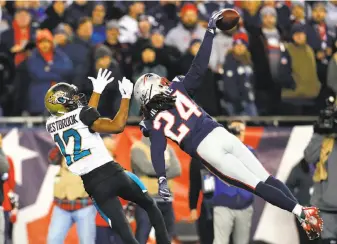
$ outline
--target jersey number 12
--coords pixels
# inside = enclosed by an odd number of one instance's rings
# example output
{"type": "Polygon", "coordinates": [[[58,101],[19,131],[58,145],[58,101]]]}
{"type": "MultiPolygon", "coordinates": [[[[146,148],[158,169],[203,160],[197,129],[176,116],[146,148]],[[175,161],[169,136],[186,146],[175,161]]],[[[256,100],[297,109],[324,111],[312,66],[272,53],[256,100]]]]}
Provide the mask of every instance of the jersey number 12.
{"type": "Polygon", "coordinates": [[[58,145],[60,149],[62,155],[65,157],[67,165],[69,166],[73,163],[91,154],[90,150],[82,150],[81,147],[81,143],[82,139],[80,135],[77,130],[73,129],[70,129],[63,132],[62,138],[62,140],[58,133],[54,135],[54,140],[58,145]],[[74,141],[73,152],[69,154],[66,153],[66,149],[65,149],[68,144],[71,137],[75,140],[74,141]],[[71,154],[72,155],[74,156],[72,158],[71,154]]]}
{"type": "MultiPolygon", "coordinates": [[[[190,130],[183,122],[177,129],[179,133],[175,133],[171,130],[175,122],[175,118],[173,114],[168,111],[164,111],[166,112],[159,113],[155,119],[154,124],[154,129],[159,130],[161,126],[160,120],[166,121],[166,126],[165,124],[164,131],[165,135],[176,142],[180,143],[190,130]]],[[[176,108],[181,118],[186,121],[193,115],[200,117],[202,114],[197,105],[193,103],[190,99],[180,92],[176,91],[173,95],[176,96],[176,108]]]]}

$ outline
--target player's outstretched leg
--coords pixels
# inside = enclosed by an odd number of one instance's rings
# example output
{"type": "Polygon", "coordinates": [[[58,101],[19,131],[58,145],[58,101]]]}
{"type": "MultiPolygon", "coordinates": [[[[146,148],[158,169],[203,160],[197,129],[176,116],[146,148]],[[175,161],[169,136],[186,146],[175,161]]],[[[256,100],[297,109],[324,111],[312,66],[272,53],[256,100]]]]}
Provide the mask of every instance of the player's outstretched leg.
{"type": "Polygon", "coordinates": [[[147,212],[150,221],[155,230],[156,238],[156,243],[161,244],[169,244],[171,243],[165,224],[163,217],[161,213],[154,200],[150,196],[147,192],[146,188],[137,176],[130,172],[126,171],[125,172],[123,181],[128,183],[123,185],[117,194],[125,200],[131,201],[137,204],[147,212]]]}
{"type": "Polygon", "coordinates": [[[322,228],[322,221],[318,214],[318,208],[304,208],[298,204],[296,200],[289,196],[277,187],[272,186],[274,185],[279,185],[277,181],[275,181],[251,152],[240,140],[228,132],[223,128],[219,127],[212,131],[199,145],[197,151],[201,158],[207,162],[206,166],[221,179],[231,184],[248,190],[259,196],[268,202],[283,209],[293,213],[300,218],[305,220],[318,233],[320,233],[322,228]]]}
{"type": "Polygon", "coordinates": [[[109,225],[109,226],[119,234],[124,243],[139,244],[134,235],[127,220],[122,206],[118,198],[117,197],[113,197],[103,202],[96,202],[94,198],[93,200],[94,204],[97,210],[102,217],[109,225]]]}

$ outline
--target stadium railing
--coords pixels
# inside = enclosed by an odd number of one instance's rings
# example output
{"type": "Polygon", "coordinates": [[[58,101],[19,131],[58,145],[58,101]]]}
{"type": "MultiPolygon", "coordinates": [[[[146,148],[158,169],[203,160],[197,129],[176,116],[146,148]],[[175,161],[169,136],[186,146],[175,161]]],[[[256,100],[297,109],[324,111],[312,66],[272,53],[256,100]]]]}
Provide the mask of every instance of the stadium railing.
{"type": "MultiPolygon", "coordinates": [[[[214,117],[218,122],[222,123],[226,123],[227,121],[238,120],[245,121],[249,125],[277,126],[284,125],[297,125],[295,124],[306,125],[313,124],[313,122],[317,121],[318,116],[259,116],[255,117],[245,116],[217,116],[219,117],[214,117]]],[[[0,127],[19,127],[32,128],[38,126],[42,126],[46,121],[47,117],[39,116],[41,117],[0,117],[0,127]]],[[[128,125],[137,125],[141,121],[141,117],[135,116],[130,116],[128,119],[128,125]]]]}

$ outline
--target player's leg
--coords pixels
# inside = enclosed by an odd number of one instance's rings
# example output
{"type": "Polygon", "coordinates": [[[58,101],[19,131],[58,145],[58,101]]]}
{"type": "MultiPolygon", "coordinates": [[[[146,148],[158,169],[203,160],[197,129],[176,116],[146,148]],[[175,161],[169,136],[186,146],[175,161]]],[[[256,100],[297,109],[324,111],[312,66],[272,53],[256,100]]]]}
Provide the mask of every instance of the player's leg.
{"type": "Polygon", "coordinates": [[[137,240],[140,244],[146,244],[151,230],[152,226],[147,213],[144,209],[137,205],[135,209],[135,216],[136,224],[137,226],[135,235],[137,240]]]}
{"type": "Polygon", "coordinates": [[[169,244],[171,243],[168,235],[163,217],[160,211],[152,197],[148,194],[146,188],[137,176],[130,172],[126,171],[124,174],[119,174],[119,181],[124,183],[119,190],[118,195],[124,199],[131,201],[137,204],[144,209],[147,213],[151,223],[155,230],[156,236],[156,240],[158,244],[169,244]]]}
{"type": "Polygon", "coordinates": [[[104,220],[108,223],[111,228],[119,234],[124,243],[137,244],[139,244],[135,238],[133,234],[129,224],[124,213],[123,207],[122,206],[118,198],[116,197],[112,197],[102,202],[97,202],[93,199],[95,207],[104,220]]]}

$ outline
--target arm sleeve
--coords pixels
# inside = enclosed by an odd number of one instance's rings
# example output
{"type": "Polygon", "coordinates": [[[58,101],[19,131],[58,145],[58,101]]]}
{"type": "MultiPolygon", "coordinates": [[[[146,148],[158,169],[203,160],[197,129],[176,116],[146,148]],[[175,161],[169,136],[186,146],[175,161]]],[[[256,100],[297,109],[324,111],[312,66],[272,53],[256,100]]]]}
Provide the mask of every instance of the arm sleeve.
{"type": "Polygon", "coordinates": [[[99,112],[94,108],[92,107],[87,106],[83,107],[79,115],[79,117],[83,124],[87,125],[90,128],[92,125],[100,116],[99,112]]]}
{"type": "Polygon", "coordinates": [[[176,154],[175,153],[173,148],[169,147],[170,159],[170,164],[169,169],[168,167],[166,174],[167,172],[167,178],[170,179],[177,177],[181,175],[181,166],[178,158],[176,154]]]}
{"type": "Polygon", "coordinates": [[[201,83],[203,76],[207,70],[209,62],[212,49],[213,37],[214,39],[214,33],[212,33],[208,30],[207,30],[204,36],[204,38],[199,50],[196,56],[193,61],[191,66],[185,77],[184,82],[185,89],[187,90],[189,94],[193,94],[194,91],[198,88],[201,83]]]}
{"type": "Polygon", "coordinates": [[[305,160],[309,163],[314,164],[318,162],[320,157],[321,148],[323,140],[323,136],[322,136],[318,134],[314,134],[305,150],[304,151],[304,156],[305,160]]]}
{"type": "Polygon", "coordinates": [[[190,178],[189,197],[189,206],[191,210],[197,208],[197,206],[199,195],[201,188],[201,175],[200,170],[199,163],[198,159],[192,158],[190,165],[190,178]]]}
{"type": "Polygon", "coordinates": [[[165,152],[167,144],[167,140],[162,130],[156,130],[152,129],[150,133],[151,149],[151,155],[152,163],[158,178],[164,176],[162,177],[166,177],[165,160],[164,152],[165,152]]]}

